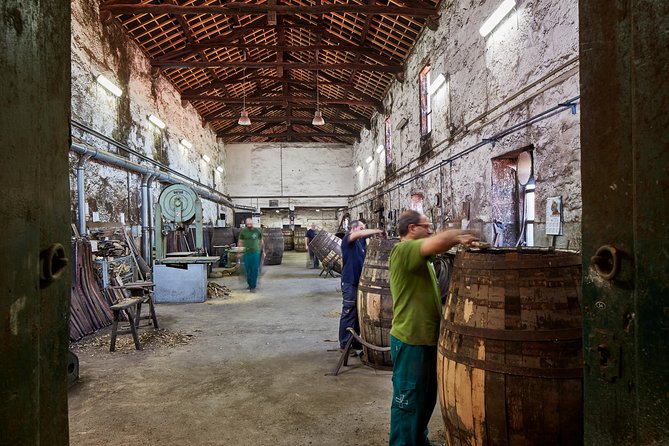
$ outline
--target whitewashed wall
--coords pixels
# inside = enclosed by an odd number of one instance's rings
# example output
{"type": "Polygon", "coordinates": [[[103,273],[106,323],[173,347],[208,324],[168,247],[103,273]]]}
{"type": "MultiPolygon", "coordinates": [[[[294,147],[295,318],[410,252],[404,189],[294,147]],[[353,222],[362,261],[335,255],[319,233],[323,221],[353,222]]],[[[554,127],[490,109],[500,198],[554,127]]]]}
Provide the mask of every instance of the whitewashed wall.
{"type": "MultiPolygon", "coordinates": [[[[138,47],[128,39],[116,22],[106,26],[100,22],[98,2],[75,0],[72,4],[72,119],[124,144],[137,151],[209,187],[225,193],[226,168],[225,155],[222,144],[217,143],[215,133],[203,126],[198,114],[190,104],[182,104],[179,93],[163,76],[152,77],[150,63],[138,47]],[[117,98],[100,86],[95,79],[99,74],[103,74],[123,90],[123,96],[117,98]],[[151,114],[156,115],[167,124],[166,130],[159,130],[146,119],[151,114]],[[192,149],[185,148],[178,142],[184,138],[194,144],[192,149]],[[202,155],[210,156],[211,163],[204,162],[202,155]],[[223,168],[223,173],[216,171],[217,165],[223,168]]],[[[93,210],[99,212],[101,221],[119,221],[119,213],[124,213],[127,223],[138,224],[141,201],[139,197],[140,177],[90,161],[86,166],[86,193],[90,219],[93,210]]],[[[116,148],[73,128],[73,136],[101,149],[119,153],[116,148]]],[[[215,222],[219,206],[203,199],[204,222],[215,222]]],[[[77,156],[71,155],[71,172],[73,219],[76,219],[76,181],[74,173],[77,156]]],[[[154,187],[154,198],[159,197],[160,185],[154,187]]],[[[221,206],[220,211],[232,216],[231,210],[221,206]]]]}
{"type": "MultiPolygon", "coordinates": [[[[344,212],[343,208],[325,208],[317,210],[312,208],[295,208],[295,214],[294,225],[308,228],[312,223],[316,224],[318,229],[324,229],[332,233],[338,232],[337,231],[344,212]]],[[[262,226],[273,228],[280,228],[291,225],[288,210],[282,209],[278,211],[270,209],[265,209],[261,211],[260,221],[262,226]]]]}
{"type": "Polygon", "coordinates": [[[352,147],[344,144],[298,143],[256,143],[254,144],[226,144],[227,191],[235,203],[257,206],[261,209],[269,207],[269,199],[279,200],[278,207],[287,208],[291,205],[298,207],[347,207],[349,197],[353,192],[354,180],[352,165],[352,147]]]}
{"type": "Polygon", "coordinates": [[[486,39],[480,36],[478,29],[501,1],[497,0],[455,0],[442,3],[439,26],[436,31],[425,30],[407,62],[404,82],[394,82],[384,101],[392,122],[392,152],[395,175],[387,177],[385,157],[374,149],[384,142],[383,121],[385,116],[375,115],[371,130],[363,130],[360,142],[354,146],[353,164],[365,168],[356,177],[355,188],[356,196],[351,202],[352,215],[362,212],[371,217],[381,202],[388,209],[408,209],[411,190],[425,192],[427,213],[438,223],[446,219],[457,220],[463,202],[470,202],[470,218],[487,241],[492,238],[491,211],[492,158],[530,145],[534,146],[534,168],[536,180],[536,206],[535,245],[547,245],[551,240],[544,235],[545,216],[543,212],[547,197],[561,194],[564,204],[564,235],[557,238],[557,247],[580,248],[581,193],[579,116],[566,108],[496,141],[495,145],[488,144],[423,177],[411,181],[407,179],[498,133],[579,95],[578,60],[578,2],[574,0],[544,2],[537,0],[522,1],[486,39]],[[442,72],[449,81],[433,95],[433,127],[430,154],[420,158],[419,72],[428,61],[432,68],[432,79],[442,72]],[[443,213],[432,198],[439,192],[443,195],[443,213]],[[408,120],[403,130],[396,128],[402,119],[408,120]],[[369,166],[363,161],[371,154],[375,159],[369,166]],[[388,192],[403,181],[405,186],[388,192]]]}

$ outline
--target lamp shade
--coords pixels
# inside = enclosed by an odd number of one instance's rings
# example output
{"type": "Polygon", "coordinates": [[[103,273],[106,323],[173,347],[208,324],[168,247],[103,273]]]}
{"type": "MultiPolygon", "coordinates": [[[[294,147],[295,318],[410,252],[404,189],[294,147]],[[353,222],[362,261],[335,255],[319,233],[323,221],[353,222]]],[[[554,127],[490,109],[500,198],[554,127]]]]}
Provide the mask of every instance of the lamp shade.
{"type": "Polygon", "coordinates": [[[320,126],[325,124],[321,111],[317,109],[315,112],[314,117],[312,123],[312,125],[320,126]]]}
{"type": "Polygon", "coordinates": [[[246,126],[251,125],[251,123],[250,119],[246,110],[242,110],[241,113],[238,123],[240,125],[246,126]]]}

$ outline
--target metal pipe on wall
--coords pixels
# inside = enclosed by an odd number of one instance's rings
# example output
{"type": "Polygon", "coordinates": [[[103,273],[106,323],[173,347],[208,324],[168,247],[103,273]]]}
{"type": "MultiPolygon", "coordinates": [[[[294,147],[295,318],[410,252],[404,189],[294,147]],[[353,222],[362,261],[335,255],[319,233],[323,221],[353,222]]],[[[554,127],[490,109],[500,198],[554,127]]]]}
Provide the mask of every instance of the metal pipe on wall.
{"type": "Polygon", "coordinates": [[[70,147],[73,152],[85,155],[89,155],[89,158],[125,169],[132,172],[143,175],[151,174],[160,181],[171,184],[185,184],[192,188],[200,197],[211,201],[215,203],[219,203],[231,208],[246,210],[254,210],[252,206],[239,205],[232,202],[223,196],[220,192],[200,186],[193,181],[190,182],[171,174],[163,172],[151,167],[147,167],[106,151],[100,149],[88,147],[79,143],[73,142],[70,147]]]}
{"type": "Polygon", "coordinates": [[[80,157],[76,167],[77,181],[78,210],[78,229],[81,236],[86,235],[85,203],[85,184],[84,179],[85,169],[85,165],[91,156],[85,154],[80,157]]]}
{"type": "Polygon", "coordinates": [[[154,213],[153,206],[153,194],[152,190],[153,180],[155,179],[155,175],[151,175],[148,179],[147,184],[147,192],[148,214],[149,241],[149,246],[148,257],[144,259],[151,267],[153,263],[153,258],[151,248],[154,244],[155,238],[154,213]]]}
{"type": "Polygon", "coordinates": [[[141,208],[141,226],[142,248],[142,256],[145,260],[149,259],[151,246],[150,244],[149,225],[149,213],[148,209],[150,205],[148,198],[148,185],[149,181],[153,175],[151,174],[142,174],[141,189],[141,199],[142,203],[141,208]]]}

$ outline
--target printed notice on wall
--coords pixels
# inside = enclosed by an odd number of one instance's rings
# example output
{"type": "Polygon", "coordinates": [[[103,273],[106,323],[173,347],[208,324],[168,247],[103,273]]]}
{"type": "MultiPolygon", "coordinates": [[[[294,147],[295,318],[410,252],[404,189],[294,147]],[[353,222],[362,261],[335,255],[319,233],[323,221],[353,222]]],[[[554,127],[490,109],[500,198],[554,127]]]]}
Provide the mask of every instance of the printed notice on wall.
{"type": "Polygon", "coordinates": [[[547,198],[546,211],[546,235],[562,235],[562,196],[555,196],[547,198]]]}

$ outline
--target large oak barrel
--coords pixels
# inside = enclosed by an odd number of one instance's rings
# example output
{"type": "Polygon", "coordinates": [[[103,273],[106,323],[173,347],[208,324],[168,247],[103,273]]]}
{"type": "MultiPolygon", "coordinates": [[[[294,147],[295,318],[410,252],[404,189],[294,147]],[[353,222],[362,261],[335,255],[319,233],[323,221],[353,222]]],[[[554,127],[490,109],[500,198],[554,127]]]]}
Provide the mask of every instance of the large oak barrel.
{"type": "Polygon", "coordinates": [[[269,265],[276,265],[281,264],[283,255],[284,244],[282,232],[281,228],[263,228],[262,230],[264,246],[265,258],[264,264],[269,265]]]}
{"type": "Polygon", "coordinates": [[[583,443],[581,265],[580,255],[571,252],[540,249],[501,249],[459,252],[455,258],[450,288],[442,319],[438,351],[438,376],[439,396],[448,444],[452,446],[477,445],[578,445],[583,443]]]}
{"type": "Polygon", "coordinates": [[[284,228],[283,230],[282,228],[282,232],[284,243],[284,251],[294,250],[294,239],[293,230],[292,230],[288,228],[284,228]]]}
{"type": "Polygon", "coordinates": [[[213,233],[211,243],[212,246],[228,246],[232,245],[236,243],[236,239],[234,233],[234,228],[230,227],[213,227],[213,233]]]}
{"type": "Polygon", "coordinates": [[[316,235],[309,245],[317,257],[324,266],[330,267],[335,271],[341,274],[342,270],[342,262],[341,239],[330,233],[324,230],[319,230],[316,235]]]}
{"type": "MultiPolygon", "coordinates": [[[[393,301],[390,289],[388,263],[391,250],[398,240],[371,239],[368,244],[364,263],[360,278],[358,289],[358,317],[362,339],[371,344],[381,347],[390,347],[390,332],[393,316],[393,301]]],[[[390,352],[378,352],[363,346],[364,354],[362,358],[363,362],[375,369],[392,369],[392,361],[390,352]]]]}
{"type": "Polygon", "coordinates": [[[307,252],[307,247],[304,240],[306,236],[307,228],[295,228],[294,233],[294,250],[297,252],[307,252]]]}

